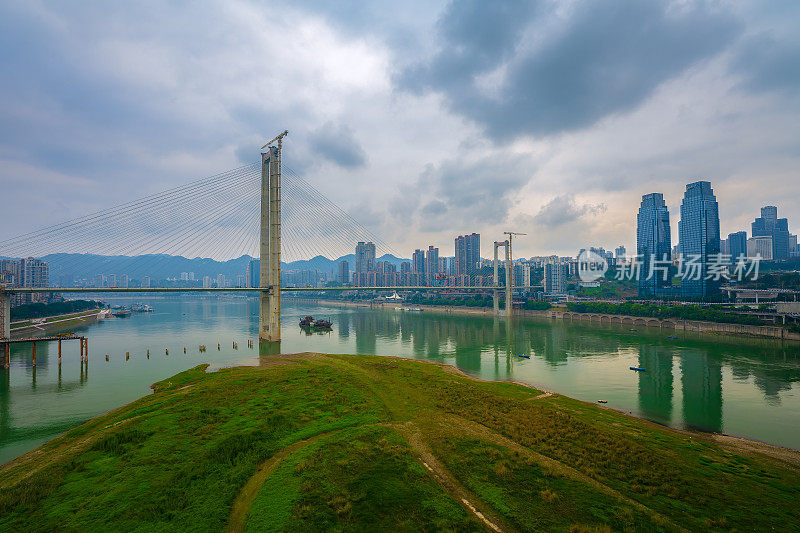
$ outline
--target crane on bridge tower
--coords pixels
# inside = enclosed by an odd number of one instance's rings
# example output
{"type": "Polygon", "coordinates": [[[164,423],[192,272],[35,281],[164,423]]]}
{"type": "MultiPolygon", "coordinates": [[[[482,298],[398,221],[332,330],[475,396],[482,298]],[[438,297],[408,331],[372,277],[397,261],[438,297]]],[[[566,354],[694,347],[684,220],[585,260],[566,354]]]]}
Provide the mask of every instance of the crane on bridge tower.
{"type": "Polygon", "coordinates": [[[509,237],[504,241],[494,243],[494,282],[495,288],[493,292],[493,306],[495,315],[499,315],[499,293],[498,272],[498,247],[505,247],[505,313],[506,318],[512,316],[513,312],[513,267],[512,244],[512,239],[514,235],[528,235],[525,233],[506,231],[503,233],[509,237]]]}
{"type": "Polygon", "coordinates": [[[281,151],[283,138],[288,135],[288,129],[284,131],[268,142],[261,149],[262,168],[261,185],[260,255],[259,300],[259,342],[279,343],[281,339],[281,182],[281,151]]]}

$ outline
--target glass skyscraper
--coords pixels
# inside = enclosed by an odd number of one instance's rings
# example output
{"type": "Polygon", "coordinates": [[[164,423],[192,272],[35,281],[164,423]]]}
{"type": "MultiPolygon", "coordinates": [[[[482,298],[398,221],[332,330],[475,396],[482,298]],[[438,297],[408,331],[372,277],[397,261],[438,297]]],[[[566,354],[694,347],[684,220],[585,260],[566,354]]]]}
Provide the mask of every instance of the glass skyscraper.
{"type": "Polygon", "coordinates": [[[662,272],[658,270],[648,279],[651,268],[651,262],[653,258],[664,262],[661,266],[665,265],[671,258],[671,233],[668,209],[660,192],[643,195],[637,218],[637,253],[640,257],[641,265],[638,288],[640,297],[657,296],[663,295],[666,288],[671,286],[670,276],[665,280],[662,272]]]}
{"type": "Polygon", "coordinates": [[[788,228],[788,220],[785,218],[777,218],[777,207],[773,206],[765,206],[761,208],[761,217],[755,219],[751,226],[753,237],[772,237],[772,244],[773,248],[772,259],[787,259],[789,256],[789,242],[790,236],[788,228]]]}
{"type": "Polygon", "coordinates": [[[679,222],[679,241],[684,267],[684,275],[681,281],[681,292],[683,297],[706,299],[715,296],[719,290],[719,280],[707,279],[709,261],[712,256],[720,253],[720,226],[717,201],[709,181],[698,181],[687,185],[681,208],[681,218],[679,222]],[[691,262],[698,265],[695,270],[688,266],[691,262]]]}
{"type": "Polygon", "coordinates": [[[744,231],[739,231],[728,235],[728,252],[731,257],[731,263],[734,264],[739,260],[740,256],[747,256],[747,233],[744,231]]]}

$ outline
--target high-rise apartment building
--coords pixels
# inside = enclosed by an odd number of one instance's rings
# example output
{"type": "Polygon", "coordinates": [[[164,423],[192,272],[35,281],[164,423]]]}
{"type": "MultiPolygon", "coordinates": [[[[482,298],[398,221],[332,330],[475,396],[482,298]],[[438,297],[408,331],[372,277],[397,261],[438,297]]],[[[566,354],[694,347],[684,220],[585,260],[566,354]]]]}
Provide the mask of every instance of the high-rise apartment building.
{"type": "Polygon", "coordinates": [[[425,278],[428,284],[433,284],[435,280],[436,276],[439,272],[439,264],[438,249],[432,245],[430,245],[426,253],[425,260],[425,278]]]}
{"type": "Polygon", "coordinates": [[[698,268],[690,270],[685,268],[681,283],[681,292],[683,297],[706,299],[715,296],[719,291],[720,280],[708,278],[708,267],[713,256],[720,253],[720,227],[717,201],[710,183],[706,181],[698,181],[687,185],[681,208],[681,218],[679,224],[679,240],[683,262],[685,266],[692,262],[698,263],[698,268]]]}
{"type": "MultiPolygon", "coordinates": [[[[19,285],[22,287],[49,287],[49,264],[41,260],[30,257],[19,261],[19,270],[21,279],[19,285]]],[[[24,294],[19,303],[46,303],[49,299],[48,294],[24,294]]]]}
{"type": "Polygon", "coordinates": [[[425,254],[424,250],[416,249],[412,255],[412,274],[418,276],[418,280],[420,283],[424,281],[426,269],[425,268],[425,254]]]}
{"type": "Polygon", "coordinates": [[[150,288],[151,284],[151,278],[148,276],[143,276],[141,282],[140,287],[143,288],[150,288]]]}
{"type": "Polygon", "coordinates": [[[220,273],[217,277],[216,286],[218,288],[225,288],[226,286],[226,278],[224,274],[220,273]]]}
{"type": "Polygon", "coordinates": [[[355,272],[361,274],[375,269],[376,249],[374,243],[370,242],[358,242],[355,251],[355,272]]]}
{"type": "Polygon", "coordinates": [[[567,289],[568,269],[568,265],[557,261],[553,261],[545,264],[544,267],[544,274],[543,278],[544,292],[549,293],[565,293],[567,289]]]}
{"type": "Polygon", "coordinates": [[[454,268],[451,275],[461,275],[466,274],[471,276],[475,275],[480,258],[480,235],[476,233],[466,235],[455,237],[455,251],[454,268]]]}
{"type": "Polygon", "coordinates": [[[347,286],[350,282],[350,276],[349,265],[348,261],[344,260],[339,262],[338,267],[337,281],[342,284],[347,286]]]}
{"type": "Polygon", "coordinates": [[[664,280],[663,270],[655,269],[656,265],[664,268],[671,258],[671,234],[669,212],[664,200],[662,193],[651,193],[643,195],[637,218],[637,254],[641,263],[639,274],[638,290],[640,297],[656,296],[662,294],[666,288],[672,284],[668,274],[664,280]],[[653,260],[659,261],[659,265],[653,264],[653,260]],[[655,275],[650,276],[651,270],[655,275]]]}
{"type": "Polygon", "coordinates": [[[618,264],[625,262],[626,258],[626,250],[625,246],[621,245],[615,249],[615,263],[618,264]]]}
{"type": "Polygon", "coordinates": [[[260,286],[260,260],[256,259],[249,260],[246,268],[245,277],[245,281],[246,287],[251,288],[256,288],[260,286]]]}

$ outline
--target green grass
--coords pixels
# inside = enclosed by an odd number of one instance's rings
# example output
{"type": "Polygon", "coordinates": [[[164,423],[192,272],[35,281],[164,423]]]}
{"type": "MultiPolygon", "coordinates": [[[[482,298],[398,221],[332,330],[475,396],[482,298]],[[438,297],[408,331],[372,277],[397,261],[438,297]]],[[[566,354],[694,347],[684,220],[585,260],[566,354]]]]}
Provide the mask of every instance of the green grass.
{"type": "Polygon", "coordinates": [[[154,384],[154,394],[81,425],[0,469],[0,531],[99,530],[153,531],[224,530],[234,502],[262,464],[277,463],[255,490],[247,524],[250,530],[475,530],[484,525],[460,498],[464,495],[492,521],[521,530],[736,530],[797,530],[796,502],[800,495],[799,454],[789,454],[790,463],[761,453],[734,448],[706,436],[675,431],[557,395],[538,399],[540,391],[513,384],[476,381],[438,365],[398,359],[363,356],[275,356],[266,367],[227,369],[207,374],[205,364],[154,384]],[[421,463],[425,459],[440,470],[435,476],[421,463]]]}
{"type": "Polygon", "coordinates": [[[250,513],[246,531],[293,531],[348,530],[359,529],[369,531],[392,530],[437,530],[476,531],[482,529],[426,472],[404,440],[396,431],[386,427],[371,427],[347,430],[314,443],[285,461],[259,493],[250,513]]]}

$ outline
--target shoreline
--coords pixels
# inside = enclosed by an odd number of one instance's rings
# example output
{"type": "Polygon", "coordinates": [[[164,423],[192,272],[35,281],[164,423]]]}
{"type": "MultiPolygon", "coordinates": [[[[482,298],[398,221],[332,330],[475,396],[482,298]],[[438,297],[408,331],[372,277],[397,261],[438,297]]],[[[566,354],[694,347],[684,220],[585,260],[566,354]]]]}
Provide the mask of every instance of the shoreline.
{"type": "Polygon", "coordinates": [[[46,322],[35,324],[29,324],[11,329],[11,339],[21,337],[20,333],[31,332],[36,332],[45,333],[57,331],[65,328],[70,329],[99,322],[100,318],[101,310],[93,310],[45,317],[47,319],[57,319],[46,322]]]}
{"type": "MultiPolygon", "coordinates": [[[[215,373],[227,370],[254,368],[268,368],[272,366],[291,364],[308,359],[333,356],[380,358],[420,363],[439,367],[444,372],[460,376],[479,383],[500,383],[516,385],[543,393],[536,400],[548,398],[559,399],[582,404],[618,414],[650,427],[671,431],[685,436],[709,439],[744,452],[753,452],[800,466],[800,450],[763,441],[748,437],[715,432],[707,432],[675,427],[637,416],[631,412],[606,405],[579,399],[540,387],[534,384],[515,380],[489,380],[476,377],[449,363],[397,356],[390,356],[351,354],[337,354],[306,351],[267,356],[259,356],[259,365],[239,365],[220,367],[209,371],[210,363],[201,364],[204,373],[215,373]],[[264,362],[265,357],[270,359],[264,362]]],[[[39,454],[39,449],[54,440],[62,437],[79,426],[92,422],[129,407],[133,404],[158,392],[156,385],[169,379],[169,377],[150,385],[152,392],[85,420],[61,434],[53,437],[35,448],[0,465],[0,473],[39,454]]],[[[182,390],[187,387],[182,387],[175,390],[182,390]]]]}
{"type": "MultiPolygon", "coordinates": [[[[632,411],[627,411],[604,404],[583,400],[541,387],[536,384],[515,380],[488,380],[474,376],[451,364],[442,362],[410,358],[399,356],[383,356],[374,355],[370,357],[384,357],[430,364],[442,367],[443,371],[459,375],[468,379],[483,383],[503,383],[512,384],[528,388],[543,393],[538,399],[542,399],[546,397],[561,398],[617,413],[654,427],[671,430],[684,435],[708,438],[735,447],[759,452],[771,457],[787,461],[800,466],[800,450],[744,436],[718,432],[702,431],[676,427],[635,415],[632,411]]],[[[299,352],[291,354],[281,354],[281,356],[349,355],[351,354],[322,354],[315,352],[299,352]]]]}
{"type": "MultiPolygon", "coordinates": [[[[644,327],[651,331],[660,330],[670,332],[685,332],[714,335],[733,335],[744,338],[768,339],[784,341],[800,341],[800,333],[790,332],[779,326],[761,326],[666,318],[641,317],[624,315],[612,315],[593,313],[581,313],[571,312],[561,308],[552,308],[548,310],[536,310],[516,309],[514,316],[522,318],[535,318],[573,322],[586,322],[604,325],[618,325],[644,327]]],[[[301,303],[317,303],[332,306],[377,309],[399,309],[406,304],[387,302],[368,302],[362,303],[337,300],[306,298],[299,298],[286,301],[301,303]]],[[[446,306],[413,304],[424,311],[438,312],[448,314],[480,315],[494,317],[492,308],[486,307],[446,306]]]]}

